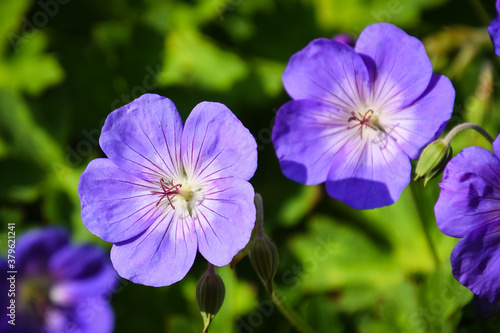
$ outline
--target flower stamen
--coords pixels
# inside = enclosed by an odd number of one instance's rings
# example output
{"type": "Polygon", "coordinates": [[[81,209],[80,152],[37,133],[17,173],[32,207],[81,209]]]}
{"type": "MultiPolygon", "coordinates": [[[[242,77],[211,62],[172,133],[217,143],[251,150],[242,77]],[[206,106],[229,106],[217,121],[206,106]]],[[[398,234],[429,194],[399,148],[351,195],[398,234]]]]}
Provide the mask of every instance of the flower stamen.
{"type": "Polygon", "coordinates": [[[348,126],[347,129],[352,129],[358,127],[356,126],[361,126],[360,128],[361,138],[363,138],[363,127],[364,125],[375,130],[377,130],[377,128],[373,126],[372,122],[370,120],[374,115],[374,111],[370,109],[364,114],[361,114],[361,112],[358,112],[359,116],[353,111],[351,111],[351,115],[352,115],[348,120],[348,122],[355,121],[356,121],[360,122],[356,124],[351,126],[348,126]]]}
{"type": "Polygon", "coordinates": [[[158,201],[156,205],[157,208],[162,201],[165,197],[166,197],[170,204],[173,209],[175,210],[175,206],[173,204],[171,200],[171,198],[180,193],[179,190],[182,186],[182,184],[178,184],[174,185],[172,180],[170,180],[168,184],[163,180],[165,179],[160,179],[160,185],[163,192],[154,191],[153,193],[162,195],[160,199],[158,201]]]}

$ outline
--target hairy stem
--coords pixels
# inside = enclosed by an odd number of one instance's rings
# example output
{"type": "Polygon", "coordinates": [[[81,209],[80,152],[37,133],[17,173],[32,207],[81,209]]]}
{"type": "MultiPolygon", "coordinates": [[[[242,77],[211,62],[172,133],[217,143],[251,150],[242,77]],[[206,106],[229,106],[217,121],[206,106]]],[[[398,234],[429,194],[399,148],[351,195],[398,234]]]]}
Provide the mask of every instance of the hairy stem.
{"type": "Polygon", "coordinates": [[[474,123],[463,123],[454,127],[446,136],[443,140],[449,145],[451,141],[455,135],[463,130],[468,129],[473,129],[480,133],[481,135],[487,139],[490,143],[491,145],[494,141],[494,139],[487,133],[485,129],[478,125],[474,123]]]}
{"type": "Polygon", "coordinates": [[[282,300],[278,297],[277,297],[275,293],[272,293],[271,296],[273,302],[279,310],[292,326],[300,332],[305,333],[310,333],[314,332],[300,317],[296,312],[286,306],[282,300]]]}
{"type": "Polygon", "coordinates": [[[259,193],[255,193],[255,198],[254,200],[256,208],[256,227],[255,225],[257,236],[260,237],[264,237],[263,224],[263,207],[262,198],[260,194],[259,193]]]}
{"type": "Polygon", "coordinates": [[[414,203],[416,207],[420,223],[424,233],[429,249],[433,258],[434,264],[437,269],[440,265],[440,259],[433,241],[429,230],[425,222],[424,214],[423,214],[421,205],[419,203],[420,201],[418,197],[417,190],[415,186],[416,183],[412,182],[410,185],[410,188],[414,203]]]}

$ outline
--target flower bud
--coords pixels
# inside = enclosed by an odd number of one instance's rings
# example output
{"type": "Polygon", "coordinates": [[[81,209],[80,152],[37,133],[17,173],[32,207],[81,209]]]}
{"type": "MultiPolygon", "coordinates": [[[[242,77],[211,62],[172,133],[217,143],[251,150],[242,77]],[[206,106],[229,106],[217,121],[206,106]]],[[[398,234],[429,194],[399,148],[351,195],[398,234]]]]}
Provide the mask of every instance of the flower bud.
{"type": "Polygon", "coordinates": [[[439,175],[444,169],[449,160],[451,159],[453,154],[451,146],[447,142],[443,140],[436,140],[428,145],[423,151],[419,159],[416,169],[415,173],[416,175],[414,180],[417,181],[424,177],[424,188],[429,180],[439,175]]]}
{"type": "Polygon", "coordinates": [[[273,289],[273,279],[277,271],[279,258],[277,249],[275,245],[266,235],[262,236],[257,236],[253,241],[249,253],[251,264],[267,288],[269,293],[272,295],[273,289]]]}
{"type": "Polygon", "coordinates": [[[203,319],[204,325],[203,333],[207,332],[210,324],[212,320],[220,309],[223,303],[225,295],[225,287],[221,278],[214,270],[213,266],[209,265],[209,267],[205,273],[201,276],[196,288],[196,299],[203,319]]]}

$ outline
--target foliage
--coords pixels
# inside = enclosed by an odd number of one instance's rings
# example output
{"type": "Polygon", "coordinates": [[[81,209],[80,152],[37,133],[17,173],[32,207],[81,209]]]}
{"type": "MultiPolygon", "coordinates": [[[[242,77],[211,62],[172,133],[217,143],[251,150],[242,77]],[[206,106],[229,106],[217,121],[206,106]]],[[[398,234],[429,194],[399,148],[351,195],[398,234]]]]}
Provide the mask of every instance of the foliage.
{"type": "MultiPolygon", "coordinates": [[[[496,137],[500,129],[500,95],[496,93],[499,63],[485,29],[495,12],[492,1],[446,1],[318,0],[312,1],[286,0],[96,1],[52,1],[2,0],[0,6],[0,218],[3,223],[14,222],[18,233],[40,226],[56,224],[69,228],[75,240],[94,242],[105,248],[110,246],[88,232],[81,222],[77,189],[79,176],[91,159],[104,156],[97,143],[103,120],[112,110],[149,91],[172,98],[184,119],[189,111],[202,100],[224,102],[252,132],[259,146],[259,168],[251,182],[264,199],[266,233],[276,242],[281,260],[275,280],[281,299],[296,310],[317,332],[493,332],[500,325],[500,318],[480,319],[474,312],[471,293],[452,278],[449,256],[456,240],[441,234],[436,226],[433,210],[439,191],[437,179],[429,181],[426,188],[413,182],[393,206],[360,212],[328,197],[322,186],[306,187],[286,179],[281,173],[270,138],[275,112],[288,98],[281,85],[281,75],[290,56],[313,39],[345,32],[357,35],[369,22],[388,21],[423,40],[435,68],[451,77],[458,95],[450,127],[464,121],[476,121],[496,137]],[[432,240],[437,257],[426,239],[432,240]]],[[[196,306],[195,287],[207,263],[199,257],[186,279],[169,287],[151,288],[124,281],[113,299],[117,332],[200,332],[203,325],[196,306]]],[[[226,284],[226,300],[211,326],[212,332],[293,332],[289,324],[271,302],[246,257],[232,270],[227,267],[217,270],[226,284]]],[[[489,149],[486,140],[466,131],[453,142],[453,152],[474,144],[489,149]]],[[[1,237],[0,244],[4,249],[7,237],[1,237]]]]}

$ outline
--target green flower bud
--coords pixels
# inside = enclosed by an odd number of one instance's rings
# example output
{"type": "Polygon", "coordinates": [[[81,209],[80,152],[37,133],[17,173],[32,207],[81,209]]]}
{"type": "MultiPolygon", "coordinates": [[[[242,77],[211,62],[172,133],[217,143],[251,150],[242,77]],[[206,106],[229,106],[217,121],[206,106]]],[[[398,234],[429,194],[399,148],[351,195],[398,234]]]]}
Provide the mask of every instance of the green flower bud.
{"type": "Polygon", "coordinates": [[[414,180],[417,181],[423,178],[424,180],[424,188],[429,180],[439,175],[444,169],[449,160],[452,158],[453,154],[451,146],[444,140],[436,140],[428,145],[423,151],[419,159],[416,169],[415,173],[416,175],[414,180]]]}
{"type": "Polygon", "coordinates": [[[272,295],[273,289],[273,280],[277,271],[279,258],[277,249],[275,245],[266,235],[262,236],[257,236],[252,243],[249,254],[250,260],[253,267],[267,288],[269,293],[272,295]]]}
{"type": "Polygon", "coordinates": [[[196,299],[203,319],[204,325],[203,333],[208,332],[208,328],[212,320],[220,309],[223,303],[225,295],[225,286],[220,276],[215,271],[213,266],[209,264],[209,267],[205,273],[201,276],[196,288],[196,299]]]}

